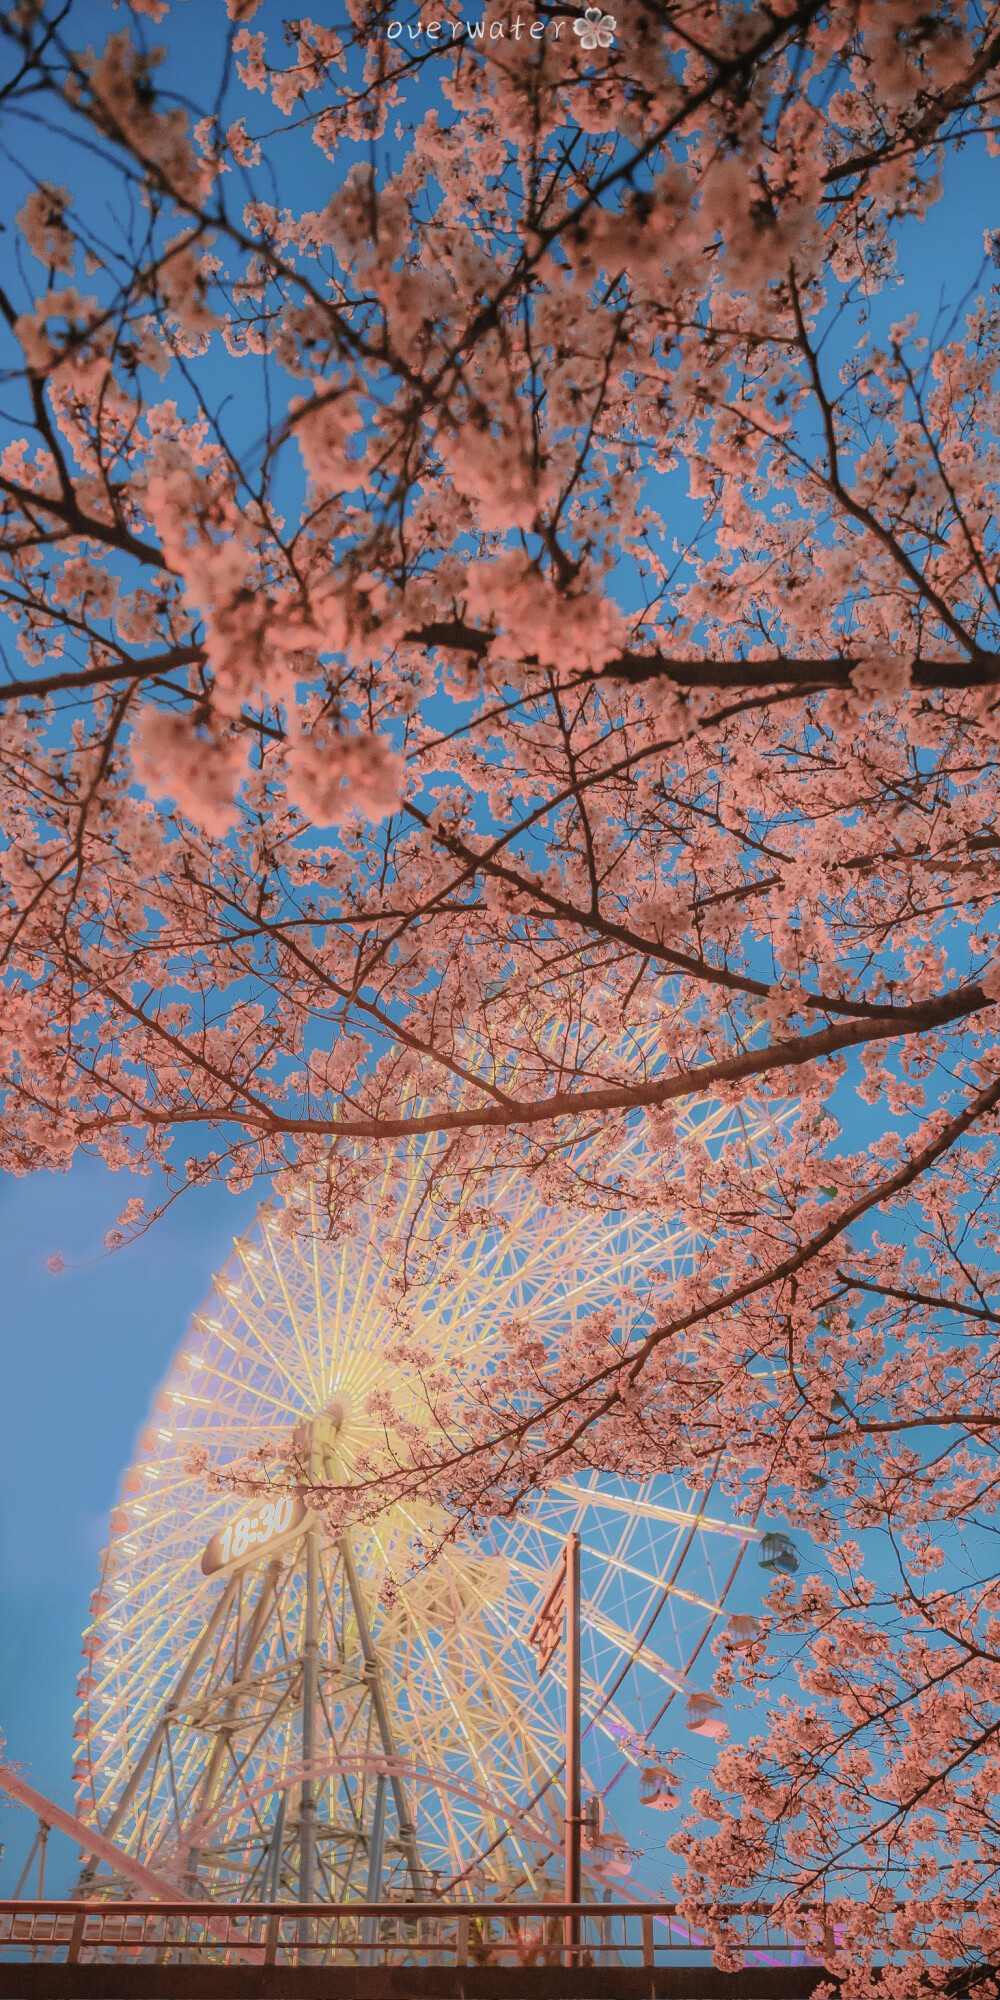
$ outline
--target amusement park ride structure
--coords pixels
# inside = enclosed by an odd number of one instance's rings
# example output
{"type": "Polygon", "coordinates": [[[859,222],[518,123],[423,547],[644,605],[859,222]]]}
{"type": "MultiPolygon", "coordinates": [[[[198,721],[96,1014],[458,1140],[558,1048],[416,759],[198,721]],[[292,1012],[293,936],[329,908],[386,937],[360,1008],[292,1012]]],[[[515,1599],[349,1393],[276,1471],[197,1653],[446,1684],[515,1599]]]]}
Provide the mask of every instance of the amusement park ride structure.
{"type": "MultiPolygon", "coordinates": [[[[527,1321],[546,1347],[587,1316],[623,1307],[690,1262],[697,1246],[653,1205],[624,1219],[544,1209],[522,1175],[500,1178],[475,1228],[443,1228],[427,1204],[429,1146],[418,1140],[387,1163],[352,1231],[331,1242],[314,1190],[304,1184],[243,1236],[177,1354],[115,1511],[84,1649],[76,1776],[79,1818],[189,1898],[345,1903],[360,1900],[602,1896],[635,1883],[633,1841],[610,1821],[618,1797],[635,1823],[635,1779],[657,1760],[652,1733],[670,1704],[698,1692],[691,1673],[754,1531],[670,1476],[631,1482],[577,1470],[472,1535],[426,1494],[363,1509],[350,1529],[326,1523],[322,1491],[349,1487],[434,1422],[435,1384],[460,1373],[465,1391],[485,1393],[512,1320],[527,1321]],[[585,1789],[603,1802],[585,1817],[597,1838],[578,1876],[564,1879],[564,1829],[580,1838],[572,1744],[567,1801],[566,1680],[577,1656],[570,1642],[539,1677],[529,1634],[561,1550],[574,1535],[581,1565],[579,1678],[585,1789]],[[260,1487],[249,1500],[212,1487],[192,1465],[192,1446],[222,1470],[284,1437],[286,1455],[260,1459],[260,1487]],[[403,1244],[410,1278],[398,1281],[403,1244]]],[[[89,1860],[79,1885],[82,1895],[116,1898],[134,1893],[104,1860],[89,1860]]],[[[622,1169],[642,1170],[641,1138],[624,1135],[622,1169]]]]}

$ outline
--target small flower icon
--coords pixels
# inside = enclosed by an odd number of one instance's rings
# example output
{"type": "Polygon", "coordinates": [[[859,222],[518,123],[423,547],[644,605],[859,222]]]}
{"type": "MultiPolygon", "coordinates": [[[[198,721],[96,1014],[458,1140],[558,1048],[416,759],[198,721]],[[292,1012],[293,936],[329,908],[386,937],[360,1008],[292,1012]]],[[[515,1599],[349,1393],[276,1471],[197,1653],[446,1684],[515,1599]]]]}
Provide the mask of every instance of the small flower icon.
{"type": "Polygon", "coordinates": [[[582,48],[588,51],[598,48],[609,48],[613,43],[616,26],[616,18],[608,14],[603,14],[600,6],[591,6],[586,9],[583,19],[574,20],[574,33],[580,37],[582,48]]]}

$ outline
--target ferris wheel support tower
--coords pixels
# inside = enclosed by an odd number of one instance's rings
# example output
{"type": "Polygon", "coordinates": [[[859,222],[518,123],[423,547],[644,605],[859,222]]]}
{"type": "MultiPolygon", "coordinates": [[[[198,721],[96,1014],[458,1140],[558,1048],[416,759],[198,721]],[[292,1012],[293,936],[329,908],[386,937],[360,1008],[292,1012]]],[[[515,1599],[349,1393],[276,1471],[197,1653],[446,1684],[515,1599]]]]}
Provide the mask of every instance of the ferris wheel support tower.
{"type": "MultiPolygon", "coordinates": [[[[279,1723],[298,1745],[298,1767],[288,1762],[275,1785],[274,1814],[253,1875],[238,1886],[243,1894],[269,1886],[277,1900],[292,1887],[302,1903],[359,1896],[378,1902],[382,1888],[388,1792],[395,1808],[396,1841],[415,1898],[426,1890],[388,1702],[361,1581],[347,1533],[327,1541],[318,1515],[305,1509],[292,1546],[265,1559],[252,1544],[227,1565],[222,1589],[166,1702],[156,1717],[106,1829],[112,1839],[128,1817],[145,1819],[144,1805],[166,1773],[186,1895],[200,1894],[199,1867],[226,1872],[238,1868],[238,1857],[211,1839],[262,1733],[279,1723]],[[317,1820],[327,1782],[338,1763],[355,1780],[346,1787],[354,1808],[342,1826],[317,1820]],[[285,1606],[299,1586],[298,1651],[275,1645],[275,1631],[285,1634],[285,1606]],[[213,1739],[194,1786],[184,1789],[191,1734],[213,1739]],[[368,1766],[374,1767],[374,1788],[364,1784],[368,1766]]],[[[338,1475],[330,1447],[343,1415],[335,1404],[298,1430],[314,1487],[338,1475]]],[[[92,1861],[80,1877],[78,1894],[111,1886],[92,1861]]],[[[263,1823],[268,1801],[260,1797],[255,1808],[263,1823]]]]}

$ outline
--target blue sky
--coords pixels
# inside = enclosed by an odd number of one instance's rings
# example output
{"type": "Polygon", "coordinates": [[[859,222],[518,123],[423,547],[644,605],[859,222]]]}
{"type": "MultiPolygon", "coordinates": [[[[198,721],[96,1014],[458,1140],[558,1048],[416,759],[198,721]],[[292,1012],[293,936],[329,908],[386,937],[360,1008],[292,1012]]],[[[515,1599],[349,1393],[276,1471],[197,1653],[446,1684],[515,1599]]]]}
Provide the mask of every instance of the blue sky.
{"type": "MultiPolygon", "coordinates": [[[[0,1180],[0,1402],[5,1449],[0,1456],[0,1728],[7,1740],[6,1756],[45,1792],[71,1809],[72,1716],[80,1639],[108,1515],[149,1406],[188,1319],[229,1251],[232,1235],[248,1224],[261,1193],[237,1201],[223,1189],[194,1190],[142,1241],[109,1257],[102,1249],[102,1237],[133,1190],[149,1194],[149,1182],[129,1186],[94,1162],[82,1160],[68,1175],[0,1180]],[[62,1275],[48,1273],[45,1259],[60,1250],[68,1262],[62,1275]]],[[[876,312],[880,325],[914,307],[931,319],[943,299],[955,304],[978,275],[984,228],[1000,226],[1000,164],[971,146],[952,165],[947,198],[904,234],[905,287],[888,291],[876,312]]],[[[7,1844],[0,1872],[0,1894],[11,1892],[35,1828],[27,1814],[0,1809],[0,1836],[7,1844]]],[[[54,1842],[48,1882],[53,1893],[66,1893],[74,1874],[70,1844],[54,1842]]],[[[201,1],[180,14],[186,53],[197,39],[201,1]]],[[[118,22],[104,5],[83,10],[97,38],[118,22]]],[[[317,180],[328,181],[329,167],[316,155],[317,180]]],[[[166,39],[168,24],[151,39],[166,39]]]]}

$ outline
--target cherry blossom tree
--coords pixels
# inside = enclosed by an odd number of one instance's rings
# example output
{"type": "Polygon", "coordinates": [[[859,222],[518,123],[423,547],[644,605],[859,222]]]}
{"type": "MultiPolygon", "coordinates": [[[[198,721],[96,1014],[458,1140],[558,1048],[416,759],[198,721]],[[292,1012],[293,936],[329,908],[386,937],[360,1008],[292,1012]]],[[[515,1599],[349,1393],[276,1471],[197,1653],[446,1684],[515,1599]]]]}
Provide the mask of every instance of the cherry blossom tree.
{"type": "MultiPolygon", "coordinates": [[[[440,1135],[426,1199],[480,1209],[497,1169],[517,1164],[550,1202],[655,1203],[704,1239],[697,1269],[549,1354],[518,1326],[485,1408],[451,1408],[452,1385],[431,1384],[442,1436],[397,1477],[449,1479],[460,1508],[512,1505],[556,1467],[682,1468],[796,1534],[808,1579],[778,1581],[757,1630],[720,1641],[719,1689],[784,1687],[765,1736],[726,1748],[680,1842],[696,1897],[791,1882],[802,1904],[843,1893],[818,1942],[863,1992],[865,1957],[896,1935],[915,1991],[926,1951],[975,1960],[995,1949],[1000,1636],[996,1579],[961,1553],[994,1534],[997,1392],[997,1060],[998,306],[989,275],[944,331],[878,318],[903,237],[939,197],[959,146],[995,142],[1000,7],[957,0],[622,1],[611,30],[564,0],[429,13],[352,0],[339,29],[231,3],[192,25],[159,0],[120,9],[21,0],[2,15],[6,146],[23,179],[6,234],[2,566],[2,1165],[13,1172],[64,1166],[80,1148],[174,1182],[313,1174],[340,1228],[383,1148],[420,1131],[440,1135]],[[704,1100],[774,1119],[765,1151],[699,1146],[675,1110],[704,1100]],[[651,1167],[636,1187],[612,1169],[623,1125],[644,1119],[651,1167]],[[574,1141],[598,1131],[608,1171],[576,1174],[574,1141]],[[800,1697],[787,1694],[787,1648],[799,1646],[800,1697]]],[[[145,1223],[133,1197],[118,1234],[145,1223]]]]}

